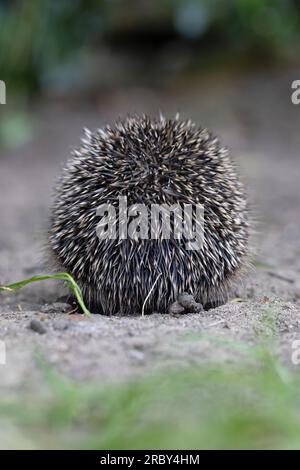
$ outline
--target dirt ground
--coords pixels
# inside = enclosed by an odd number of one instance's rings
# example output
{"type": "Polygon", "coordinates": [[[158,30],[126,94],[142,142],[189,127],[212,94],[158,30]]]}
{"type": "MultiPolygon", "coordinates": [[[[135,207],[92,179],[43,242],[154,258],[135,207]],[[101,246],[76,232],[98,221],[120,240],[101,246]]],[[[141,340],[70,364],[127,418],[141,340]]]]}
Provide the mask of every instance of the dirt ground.
{"type": "Polygon", "coordinates": [[[155,114],[161,109],[169,117],[179,110],[183,117],[189,117],[220,134],[224,143],[230,147],[248,187],[249,196],[255,217],[253,240],[254,264],[244,281],[232,294],[231,301],[225,305],[199,314],[176,316],[155,314],[144,317],[105,317],[96,314],[89,319],[67,313],[72,309],[61,287],[51,281],[27,287],[15,294],[0,293],[0,339],[6,342],[7,365],[0,365],[0,391],[41,387],[39,358],[43,359],[61,373],[80,381],[94,378],[103,381],[117,380],[151,372],[163,367],[177,366],[207,361],[238,361],[247,360],[239,349],[228,345],[253,345],[272,337],[273,351],[291,366],[292,341],[300,338],[300,244],[299,240],[300,204],[300,161],[299,157],[300,137],[300,108],[290,103],[290,85],[292,80],[299,78],[300,70],[292,70],[284,73],[280,70],[267,70],[250,74],[226,75],[194,79],[162,92],[144,89],[133,89],[102,94],[93,106],[82,100],[76,104],[56,101],[33,105],[33,135],[30,141],[18,148],[0,152],[0,228],[0,285],[36,274],[49,272],[43,258],[43,251],[52,186],[61,164],[69,155],[70,148],[78,144],[83,126],[94,128],[128,111],[143,111],[155,114]],[[45,330],[43,335],[29,328],[32,319],[40,320],[45,330]]]}

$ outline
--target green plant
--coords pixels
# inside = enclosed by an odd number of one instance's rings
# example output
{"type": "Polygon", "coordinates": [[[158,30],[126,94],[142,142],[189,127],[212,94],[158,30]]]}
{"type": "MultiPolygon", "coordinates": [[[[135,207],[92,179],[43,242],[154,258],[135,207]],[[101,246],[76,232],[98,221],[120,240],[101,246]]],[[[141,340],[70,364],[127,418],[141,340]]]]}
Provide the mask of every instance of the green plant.
{"type": "Polygon", "coordinates": [[[29,278],[4,286],[0,286],[0,291],[7,291],[11,292],[23,287],[34,282],[51,279],[64,281],[67,285],[74,293],[79,304],[84,314],[88,316],[90,313],[85,305],[80,287],[78,285],[70,274],[66,273],[55,273],[57,274],[45,275],[39,275],[29,278]]]}

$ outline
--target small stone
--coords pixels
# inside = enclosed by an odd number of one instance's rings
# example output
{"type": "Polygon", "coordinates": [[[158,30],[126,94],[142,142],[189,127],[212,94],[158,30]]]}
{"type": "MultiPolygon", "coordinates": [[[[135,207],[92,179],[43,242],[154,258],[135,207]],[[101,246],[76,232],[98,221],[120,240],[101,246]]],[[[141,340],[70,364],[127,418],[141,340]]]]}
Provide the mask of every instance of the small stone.
{"type": "Polygon", "coordinates": [[[31,329],[37,333],[41,334],[45,334],[47,332],[47,328],[45,326],[41,321],[36,319],[32,319],[30,322],[29,327],[31,329]]]}
{"type": "Polygon", "coordinates": [[[169,313],[172,314],[180,314],[184,313],[184,309],[185,310],[183,306],[179,304],[180,303],[176,301],[172,303],[169,308],[169,313]]]}
{"type": "Polygon", "coordinates": [[[55,302],[54,304],[53,302],[53,307],[55,310],[56,311],[64,313],[72,309],[72,307],[69,303],[55,302]]]}
{"type": "Polygon", "coordinates": [[[137,349],[132,349],[128,351],[128,356],[132,359],[137,360],[135,361],[142,362],[144,360],[145,354],[141,351],[137,349]]]}
{"type": "Polygon", "coordinates": [[[49,305],[47,304],[45,305],[44,305],[40,308],[41,312],[45,313],[46,314],[55,312],[54,307],[53,309],[53,305],[49,305]]]}
{"type": "Polygon", "coordinates": [[[53,328],[58,331],[64,331],[68,329],[70,325],[68,321],[64,320],[58,320],[54,322],[53,323],[53,328]]]}
{"type": "Polygon", "coordinates": [[[41,311],[45,313],[53,313],[55,312],[64,313],[72,309],[72,307],[70,304],[61,302],[53,302],[55,303],[44,305],[41,309],[41,311]]]}

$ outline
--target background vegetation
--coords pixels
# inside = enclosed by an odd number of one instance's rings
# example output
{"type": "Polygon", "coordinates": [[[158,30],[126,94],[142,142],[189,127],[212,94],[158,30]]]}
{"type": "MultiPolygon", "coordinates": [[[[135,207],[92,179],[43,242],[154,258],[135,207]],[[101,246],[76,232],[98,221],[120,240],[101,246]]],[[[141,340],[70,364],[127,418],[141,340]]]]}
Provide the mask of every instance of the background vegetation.
{"type": "MultiPolygon", "coordinates": [[[[173,69],[184,73],[188,69],[201,67],[230,58],[242,60],[263,60],[276,56],[296,56],[298,52],[297,44],[300,33],[300,2],[296,0],[163,0],[156,1],[134,0],[0,0],[0,63],[1,79],[6,80],[10,87],[28,93],[45,90],[52,85],[62,88],[71,87],[74,80],[86,80],[88,75],[81,64],[92,67],[104,50],[112,50],[118,54],[127,53],[133,55],[136,61],[148,62],[152,80],[157,70],[155,63],[173,61],[173,69]],[[181,55],[185,56],[184,62],[181,55]],[[88,55],[90,60],[85,60],[88,55]]],[[[136,80],[133,67],[129,80],[136,80]]],[[[103,84],[99,76],[99,85],[103,84]]]]}

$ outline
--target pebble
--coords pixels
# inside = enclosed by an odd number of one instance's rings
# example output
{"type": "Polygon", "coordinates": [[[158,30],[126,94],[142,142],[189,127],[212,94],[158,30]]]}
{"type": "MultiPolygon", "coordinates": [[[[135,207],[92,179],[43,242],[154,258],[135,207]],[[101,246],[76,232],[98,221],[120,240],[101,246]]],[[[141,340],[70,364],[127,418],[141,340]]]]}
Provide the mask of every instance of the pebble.
{"type": "Polygon", "coordinates": [[[33,319],[30,321],[29,328],[37,333],[41,334],[45,334],[47,332],[47,328],[46,327],[41,321],[36,319],[33,319]]]}
{"type": "Polygon", "coordinates": [[[72,306],[70,304],[66,303],[58,302],[53,302],[55,303],[44,305],[41,309],[41,311],[45,313],[52,313],[57,312],[64,313],[72,309],[72,306]]]}
{"type": "Polygon", "coordinates": [[[180,303],[176,301],[172,303],[169,308],[169,313],[172,314],[180,314],[184,313],[185,310],[183,306],[179,304],[180,303]]]}
{"type": "Polygon", "coordinates": [[[53,322],[53,328],[58,331],[64,331],[68,329],[70,325],[70,323],[66,320],[58,320],[53,322]]]}
{"type": "Polygon", "coordinates": [[[145,354],[137,349],[132,349],[128,351],[128,356],[132,359],[137,360],[135,361],[142,362],[144,360],[145,354]]]}

